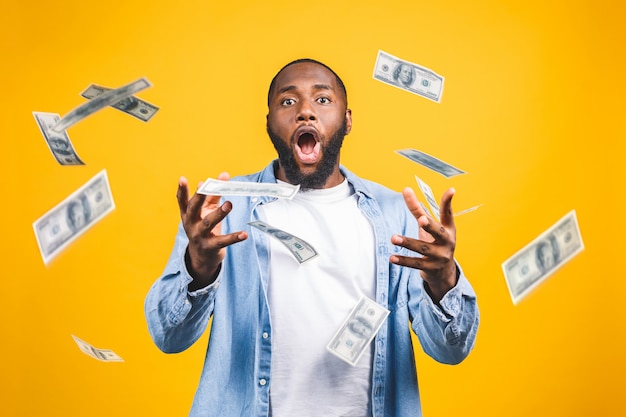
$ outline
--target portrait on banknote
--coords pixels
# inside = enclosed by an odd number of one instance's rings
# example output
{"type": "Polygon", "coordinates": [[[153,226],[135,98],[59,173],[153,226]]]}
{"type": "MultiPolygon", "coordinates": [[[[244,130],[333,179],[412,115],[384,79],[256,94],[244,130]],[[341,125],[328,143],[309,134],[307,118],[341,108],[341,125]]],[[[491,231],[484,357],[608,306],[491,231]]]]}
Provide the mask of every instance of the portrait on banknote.
{"type": "Polygon", "coordinates": [[[139,102],[135,97],[131,96],[125,98],[114,104],[114,106],[123,111],[129,111],[137,107],[139,103],[139,102]]]}
{"type": "Polygon", "coordinates": [[[68,204],[67,209],[67,223],[70,229],[75,232],[81,229],[88,224],[90,218],[91,212],[89,202],[84,195],[79,198],[75,200],[68,204]]]}
{"type": "Polygon", "coordinates": [[[536,249],[536,261],[537,265],[541,271],[546,271],[551,269],[557,263],[559,256],[559,247],[558,243],[556,239],[552,234],[544,240],[538,243],[536,249]]]}
{"type": "Polygon", "coordinates": [[[414,67],[402,61],[398,61],[394,69],[393,74],[393,78],[396,83],[405,87],[410,87],[413,83],[416,77],[416,73],[414,67]]]}
{"type": "Polygon", "coordinates": [[[369,337],[373,332],[373,328],[371,324],[364,318],[360,316],[356,316],[348,325],[348,329],[352,332],[351,333],[361,339],[365,339],[369,337]]]}
{"type": "Polygon", "coordinates": [[[272,235],[278,239],[283,241],[290,240],[293,236],[281,230],[275,229],[268,229],[267,232],[268,233],[272,235]]]}
{"type": "Polygon", "coordinates": [[[57,154],[69,156],[74,154],[71,146],[69,142],[60,137],[51,137],[48,143],[51,149],[57,154]]]}

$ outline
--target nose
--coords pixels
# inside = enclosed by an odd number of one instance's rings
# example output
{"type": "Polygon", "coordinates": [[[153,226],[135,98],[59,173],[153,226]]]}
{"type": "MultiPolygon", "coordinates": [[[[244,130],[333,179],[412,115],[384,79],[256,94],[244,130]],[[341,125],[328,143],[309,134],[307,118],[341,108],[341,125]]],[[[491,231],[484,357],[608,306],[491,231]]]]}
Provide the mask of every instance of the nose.
{"type": "Polygon", "coordinates": [[[297,121],[311,121],[316,120],[316,116],[312,104],[304,100],[300,102],[297,114],[297,121]]]}

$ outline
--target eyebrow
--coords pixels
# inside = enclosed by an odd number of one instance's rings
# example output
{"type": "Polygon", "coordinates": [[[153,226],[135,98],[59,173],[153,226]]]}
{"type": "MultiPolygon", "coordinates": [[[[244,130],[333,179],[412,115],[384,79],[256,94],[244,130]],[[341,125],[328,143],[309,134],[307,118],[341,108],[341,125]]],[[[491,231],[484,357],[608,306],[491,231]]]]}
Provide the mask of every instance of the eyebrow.
{"type": "Polygon", "coordinates": [[[330,85],[324,84],[315,84],[313,88],[317,90],[325,90],[334,91],[332,87],[330,85]]]}
{"type": "MultiPolygon", "coordinates": [[[[334,91],[334,90],[330,85],[326,84],[315,84],[313,87],[314,90],[325,90],[334,91]]],[[[290,91],[295,90],[298,88],[294,85],[289,85],[284,87],[283,87],[278,90],[278,94],[281,94],[290,91]]]]}

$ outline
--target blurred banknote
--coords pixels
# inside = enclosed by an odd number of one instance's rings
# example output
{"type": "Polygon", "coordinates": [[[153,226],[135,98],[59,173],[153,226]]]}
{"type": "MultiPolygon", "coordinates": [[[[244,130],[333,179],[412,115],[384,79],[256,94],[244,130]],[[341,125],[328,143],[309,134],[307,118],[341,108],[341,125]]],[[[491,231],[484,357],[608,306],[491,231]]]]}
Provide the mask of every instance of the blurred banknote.
{"type": "Polygon", "coordinates": [[[354,366],[368,347],[389,314],[389,310],[363,295],[326,347],[329,351],[344,361],[354,366]]]}
{"type": "Polygon", "coordinates": [[[291,234],[271,226],[264,222],[260,221],[256,221],[250,222],[248,224],[262,231],[279,240],[293,255],[300,264],[301,264],[317,256],[318,254],[316,250],[307,242],[291,234]]]}
{"type": "Polygon", "coordinates": [[[39,128],[50,150],[57,161],[62,165],[84,165],[84,163],[77,154],[68,136],[67,132],[63,131],[60,133],[53,132],[50,128],[59,122],[60,118],[59,114],[40,112],[32,112],[35,118],[39,128]]]}
{"type": "Polygon", "coordinates": [[[59,133],[65,130],[90,115],[108,106],[115,104],[132,95],[142,90],[151,86],[147,79],[142,78],[120,88],[108,91],[94,98],[71,111],[62,118],[56,125],[51,128],[52,131],[59,133]]]}
{"type": "Polygon", "coordinates": [[[413,149],[404,149],[400,150],[396,150],[396,152],[412,161],[424,166],[448,178],[461,174],[464,174],[465,172],[449,164],[423,152],[413,149]]]}
{"type": "Polygon", "coordinates": [[[438,103],[440,102],[443,91],[444,81],[444,77],[429,69],[416,64],[396,57],[383,51],[379,50],[374,69],[373,78],[383,82],[429,99],[438,103]]]}
{"type": "Polygon", "coordinates": [[[420,189],[424,195],[426,199],[432,213],[437,220],[440,221],[440,208],[437,202],[430,186],[421,180],[419,177],[415,176],[417,182],[420,189]]]}
{"type": "Polygon", "coordinates": [[[197,192],[203,194],[209,195],[232,196],[269,196],[279,198],[293,199],[301,186],[282,183],[263,183],[249,182],[227,181],[209,178],[202,185],[197,192]]]}
{"type": "Polygon", "coordinates": [[[106,362],[124,362],[124,360],[111,350],[107,349],[99,349],[94,347],[90,344],[73,335],[72,337],[82,352],[98,360],[106,362]]]}
{"type": "Polygon", "coordinates": [[[484,204],[481,204],[474,206],[464,210],[454,213],[454,216],[458,216],[472,212],[476,210],[482,206],[484,204]]]}
{"type": "MultiPolygon", "coordinates": [[[[430,186],[423,181],[417,176],[415,176],[417,182],[420,189],[424,195],[427,201],[431,211],[436,219],[440,222],[440,208],[438,204],[434,194],[430,186]]],[[[484,204],[480,204],[470,208],[454,213],[454,216],[460,216],[472,212],[476,210],[484,204]]]]}
{"type": "Polygon", "coordinates": [[[555,272],[576,255],[584,249],[575,211],[572,210],[546,231],[502,264],[505,277],[513,303],[516,304],[549,276],[555,272]]]}
{"type": "MultiPolygon", "coordinates": [[[[158,107],[131,95],[115,103],[111,104],[112,107],[131,115],[143,121],[148,121],[159,109],[158,107]]],[[[89,87],[81,93],[81,96],[88,99],[93,99],[113,89],[92,84],[88,86],[89,87]]]]}
{"type": "Polygon", "coordinates": [[[79,236],[114,209],[114,203],[108,181],[106,170],[103,170],[72,194],[33,223],[34,230],[39,248],[45,264],[46,264],[79,236]]]}

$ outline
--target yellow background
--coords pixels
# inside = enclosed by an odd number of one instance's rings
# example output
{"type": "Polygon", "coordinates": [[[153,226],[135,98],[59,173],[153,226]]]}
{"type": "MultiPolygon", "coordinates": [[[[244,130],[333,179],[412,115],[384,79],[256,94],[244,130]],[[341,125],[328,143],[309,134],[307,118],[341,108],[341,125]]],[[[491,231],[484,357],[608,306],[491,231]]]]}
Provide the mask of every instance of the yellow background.
{"type": "Polygon", "coordinates": [[[296,2],[138,1],[85,2],[68,0],[24,2],[4,0],[0,17],[2,73],[2,243],[0,416],[185,416],[190,408],[203,360],[207,335],[185,353],[165,356],[150,341],[143,313],[143,297],[166,263],[179,219],[175,196],[179,175],[187,175],[192,184],[225,170],[235,175],[258,171],[275,155],[265,131],[266,93],[270,79],[285,62],[307,56],[326,62],[341,75],[347,86],[355,125],[345,144],[341,161],[353,171],[397,190],[414,183],[416,173],[439,195],[449,186],[456,187],[455,210],[485,204],[477,211],[457,218],[458,236],[457,256],[478,293],[482,319],[475,350],[463,364],[454,367],[437,364],[417,348],[416,357],[425,416],[626,416],[624,319],[625,149],[625,7],[621,1],[337,1],[296,2]],[[117,88],[145,75],[154,86],[137,95],[162,108],[148,124],[107,108],[67,130],[85,166],[62,167],[53,159],[36,125],[32,110],[65,114],[85,101],[78,94],[91,83],[117,88]],[[501,270],[501,263],[572,209],[576,211],[586,249],[514,307],[501,270]],[[38,249],[31,224],[104,168],[107,172],[117,208],[45,267],[38,249]],[[438,104],[373,80],[372,73],[378,49],[430,68],[445,77],[443,100],[438,104]],[[393,153],[400,148],[418,148],[465,170],[468,174],[447,179],[393,153]],[[100,348],[110,348],[125,359],[124,363],[101,363],[79,352],[71,333],[100,348]]]}

